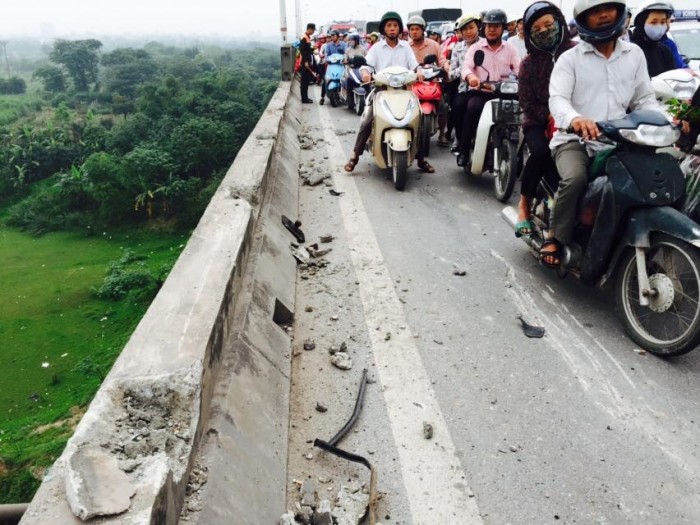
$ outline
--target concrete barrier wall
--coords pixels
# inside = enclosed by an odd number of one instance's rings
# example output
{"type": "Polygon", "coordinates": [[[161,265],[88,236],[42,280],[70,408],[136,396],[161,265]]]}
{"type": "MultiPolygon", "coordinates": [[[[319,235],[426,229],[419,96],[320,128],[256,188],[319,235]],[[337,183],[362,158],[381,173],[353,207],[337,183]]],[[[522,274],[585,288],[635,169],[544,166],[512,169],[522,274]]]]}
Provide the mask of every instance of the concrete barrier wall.
{"type": "MultiPolygon", "coordinates": [[[[295,216],[298,199],[296,187],[300,106],[289,82],[282,82],[213,198],[178,261],[99,390],[60,458],[54,463],[20,523],[24,525],[67,525],[102,515],[96,522],[114,524],[178,524],[189,476],[208,423],[213,390],[222,363],[254,364],[251,353],[269,354],[268,344],[278,346],[265,360],[277,360],[262,380],[250,382],[242,375],[224,376],[229,390],[244,387],[248,395],[238,401],[255,400],[261,404],[241,409],[225,401],[215,401],[219,415],[225,410],[247,414],[251,424],[238,431],[236,448],[240,457],[246,457],[246,442],[259,447],[257,432],[274,432],[275,450],[267,449],[267,484],[275,509],[284,508],[284,478],[288,403],[282,407],[276,392],[289,393],[289,363],[282,356],[291,352],[291,344],[283,329],[273,324],[271,311],[277,303],[294,312],[294,261],[287,249],[289,241],[278,226],[280,208],[295,216]],[[270,231],[261,230],[262,209],[269,210],[270,231]],[[250,413],[267,414],[262,425],[250,413]],[[250,314],[251,305],[256,305],[256,314],[250,314]]],[[[245,476],[248,469],[261,470],[257,465],[242,465],[240,475],[245,476]]]]}

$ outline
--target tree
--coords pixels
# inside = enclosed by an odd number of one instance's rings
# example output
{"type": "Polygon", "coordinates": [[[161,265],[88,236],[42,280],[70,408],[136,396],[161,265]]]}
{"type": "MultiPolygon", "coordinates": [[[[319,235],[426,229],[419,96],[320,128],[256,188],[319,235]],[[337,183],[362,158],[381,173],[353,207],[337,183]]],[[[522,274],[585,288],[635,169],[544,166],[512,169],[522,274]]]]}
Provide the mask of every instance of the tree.
{"type": "Polygon", "coordinates": [[[33,79],[40,79],[44,84],[44,89],[52,93],[64,92],[66,89],[66,78],[62,70],[58,67],[49,65],[38,69],[33,73],[33,79]]]}
{"type": "Polygon", "coordinates": [[[158,66],[147,51],[124,48],[120,48],[103,56],[100,63],[105,67],[104,78],[104,90],[108,93],[116,94],[134,100],[138,87],[156,76],[158,72],[158,66]]]}
{"type": "Polygon", "coordinates": [[[98,52],[102,45],[100,41],[93,39],[71,41],[59,39],[54,44],[53,49],[49,56],[52,62],[64,66],[73,81],[74,86],[77,91],[85,91],[89,90],[90,84],[95,83],[98,79],[98,73],[99,57],[98,52]]]}

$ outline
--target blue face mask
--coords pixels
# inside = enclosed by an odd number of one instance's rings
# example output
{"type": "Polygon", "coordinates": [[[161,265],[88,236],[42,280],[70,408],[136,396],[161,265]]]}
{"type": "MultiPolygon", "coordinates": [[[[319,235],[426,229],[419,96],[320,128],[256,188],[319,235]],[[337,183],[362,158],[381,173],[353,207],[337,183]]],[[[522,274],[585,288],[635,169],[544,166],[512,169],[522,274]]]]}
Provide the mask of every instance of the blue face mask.
{"type": "Polygon", "coordinates": [[[668,27],[664,24],[658,24],[654,25],[648,24],[644,24],[644,30],[646,35],[650,40],[655,41],[659,41],[666,33],[668,27]]]}

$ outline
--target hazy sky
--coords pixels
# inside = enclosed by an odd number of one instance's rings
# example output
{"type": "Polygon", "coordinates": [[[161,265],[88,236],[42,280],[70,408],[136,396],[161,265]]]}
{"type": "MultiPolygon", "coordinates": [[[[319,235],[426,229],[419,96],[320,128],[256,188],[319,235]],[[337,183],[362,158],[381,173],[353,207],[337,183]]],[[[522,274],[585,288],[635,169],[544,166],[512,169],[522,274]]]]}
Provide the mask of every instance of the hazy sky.
{"type": "MultiPolygon", "coordinates": [[[[81,33],[113,34],[124,33],[166,33],[246,37],[250,35],[273,37],[280,34],[280,0],[4,0],[8,5],[0,20],[0,39],[22,34],[60,36],[81,33]]],[[[474,0],[286,0],[288,25],[290,40],[296,36],[295,3],[300,4],[301,22],[313,21],[322,24],[334,19],[378,19],[385,10],[395,9],[403,16],[417,8],[442,7],[460,7],[464,10],[486,8],[474,0]]],[[[496,0],[492,7],[500,7],[509,12],[522,12],[531,1],[509,0],[496,0]]],[[[562,0],[565,15],[570,18],[574,0],[562,0]]],[[[676,0],[676,7],[689,7],[693,0],[676,0]]]]}

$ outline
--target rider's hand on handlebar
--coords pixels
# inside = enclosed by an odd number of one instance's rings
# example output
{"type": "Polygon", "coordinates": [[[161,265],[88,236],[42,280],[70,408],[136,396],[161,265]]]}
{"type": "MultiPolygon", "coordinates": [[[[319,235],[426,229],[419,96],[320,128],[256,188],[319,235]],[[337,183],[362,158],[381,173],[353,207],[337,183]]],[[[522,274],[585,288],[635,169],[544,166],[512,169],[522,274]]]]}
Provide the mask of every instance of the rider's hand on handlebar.
{"type": "Polygon", "coordinates": [[[371,74],[369,73],[370,72],[364,71],[362,73],[362,82],[365,83],[369,83],[371,80],[371,74]]]}
{"type": "Polygon", "coordinates": [[[424,73],[423,75],[422,69],[419,68],[416,73],[417,75],[417,80],[419,81],[423,81],[425,78],[424,73]]]}
{"type": "Polygon", "coordinates": [[[468,84],[470,88],[479,88],[479,87],[481,83],[479,79],[476,75],[469,75],[467,78],[468,84]]]}
{"type": "Polygon", "coordinates": [[[596,123],[591,119],[584,117],[576,117],[571,122],[570,127],[573,128],[574,132],[580,136],[585,140],[597,140],[600,135],[600,132],[596,123]]]}

